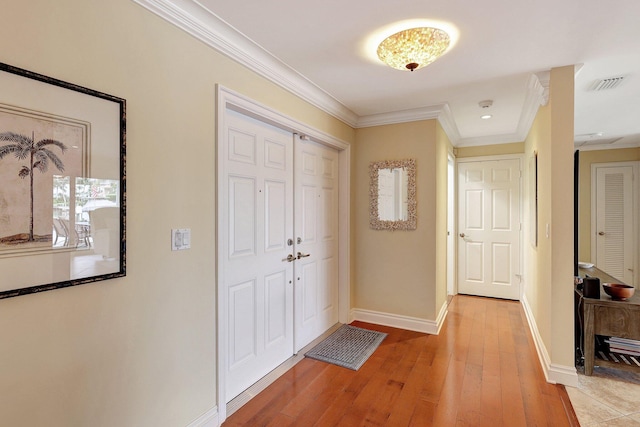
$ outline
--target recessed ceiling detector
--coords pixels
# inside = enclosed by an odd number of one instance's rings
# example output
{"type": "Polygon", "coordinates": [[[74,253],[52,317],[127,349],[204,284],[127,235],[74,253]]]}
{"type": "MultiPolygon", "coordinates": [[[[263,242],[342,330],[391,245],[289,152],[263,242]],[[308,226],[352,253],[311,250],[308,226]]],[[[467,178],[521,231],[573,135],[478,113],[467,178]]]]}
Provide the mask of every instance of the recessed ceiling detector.
{"type": "MultiPolygon", "coordinates": [[[[493,103],[493,100],[483,100],[478,103],[479,107],[482,109],[487,109],[491,107],[493,103]]],[[[484,120],[487,120],[493,117],[491,114],[486,113],[479,117],[484,120]]]]}
{"type": "Polygon", "coordinates": [[[431,27],[419,27],[400,31],[384,39],[379,45],[377,49],[377,54],[380,60],[395,69],[413,71],[417,69],[422,68],[438,59],[449,48],[451,41],[449,34],[442,29],[431,27]]]}

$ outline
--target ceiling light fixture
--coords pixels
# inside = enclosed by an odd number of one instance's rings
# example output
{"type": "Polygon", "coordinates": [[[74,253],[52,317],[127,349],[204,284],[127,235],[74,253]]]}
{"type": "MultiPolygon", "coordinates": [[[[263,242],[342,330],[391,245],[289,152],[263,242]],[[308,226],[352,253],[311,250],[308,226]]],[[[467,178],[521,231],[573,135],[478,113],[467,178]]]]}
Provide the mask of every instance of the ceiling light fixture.
{"type": "Polygon", "coordinates": [[[484,114],[486,115],[482,115],[481,118],[482,119],[486,119],[484,120],[492,118],[492,115],[490,114],[484,114]]]}
{"type": "Polygon", "coordinates": [[[421,27],[404,30],[396,33],[383,40],[379,45],[377,50],[377,54],[380,60],[393,68],[400,70],[408,70],[413,71],[423,67],[433,62],[441,56],[449,47],[451,43],[451,39],[448,33],[440,29],[431,27],[421,27]]]}

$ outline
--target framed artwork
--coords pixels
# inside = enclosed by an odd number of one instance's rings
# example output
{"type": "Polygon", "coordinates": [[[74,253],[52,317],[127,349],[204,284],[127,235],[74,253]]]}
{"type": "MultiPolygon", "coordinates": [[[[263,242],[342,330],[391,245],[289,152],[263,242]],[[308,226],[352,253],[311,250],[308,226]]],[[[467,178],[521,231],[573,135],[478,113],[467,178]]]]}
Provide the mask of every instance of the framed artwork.
{"type": "Polygon", "coordinates": [[[126,149],[126,100],[9,65],[0,62],[0,272],[0,299],[125,276],[126,270],[126,176],[125,171],[126,149]]]}

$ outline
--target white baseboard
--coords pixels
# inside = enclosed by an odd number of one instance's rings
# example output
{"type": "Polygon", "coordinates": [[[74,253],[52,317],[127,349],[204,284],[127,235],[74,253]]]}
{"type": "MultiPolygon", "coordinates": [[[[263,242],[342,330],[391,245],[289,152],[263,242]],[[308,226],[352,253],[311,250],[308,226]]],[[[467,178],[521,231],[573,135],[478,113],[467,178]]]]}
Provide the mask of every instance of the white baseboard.
{"type": "Polygon", "coordinates": [[[540,335],[533,313],[525,295],[524,294],[521,300],[534,341],[539,359],[547,382],[555,384],[562,384],[567,386],[578,387],[578,375],[575,367],[571,366],[552,364],[548,352],[540,335]]]}
{"type": "Polygon", "coordinates": [[[195,420],[190,423],[187,427],[219,427],[220,423],[218,417],[218,412],[216,406],[203,414],[195,420]]]}
{"type": "Polygon", "coordinates": [[[434,335],[438,334],[443,324],[448,312],[446,303],[444,303],[440,311],[436,321],[407,316],[361,309],[352,309],[351,314],[351,319],[364,322],[376,324],[420,332],[434,335]]]}
{"type": "Polygon", "coordinates": [[[436,320],[437,330],[435,334],[438,335],[443,325],[448,313],[448,298],[443,304],[441,307],[440,311],[436,320]]]}
{"type": "Polygon", "coordinates": [[[577,371],[574,366],[568,366],[562,365],[550,364],[549,369],[549,382],[558,384],[562,384],[566,386],[579,387],[579,381],[577,371]]]}

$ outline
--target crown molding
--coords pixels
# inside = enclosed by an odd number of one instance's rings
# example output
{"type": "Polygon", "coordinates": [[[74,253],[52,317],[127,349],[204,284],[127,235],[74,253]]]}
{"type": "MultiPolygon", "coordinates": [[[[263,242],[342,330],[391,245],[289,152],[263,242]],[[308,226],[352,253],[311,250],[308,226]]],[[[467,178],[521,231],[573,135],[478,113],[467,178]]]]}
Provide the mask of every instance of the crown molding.
{"type": "Polygon", "coordinates": [[[245,66],[265,78],[349,125],[353,127],[357,126],[358,116],[333,97],[257,44],[194,0],[132,0],[136,3],[208,45],[233,60],[245,66]]]}
{"type": "MultiPolygon", "coordinates": [[[[524,102],[516,133],[519,137],[518,141],[524,141],[528,134],[540,106],[545,105],[548,99],[548,94],[546,101],[544,96],[545,92],[545,88],[536,75],[532,74],[529,78],[524,102]]],[[[546,92],[548,93],[548,82],[546,92]]]]}
{"type": "Polygon", "coordinates": [[[521,138],[519,134],[515,133],[507,134],[491,135],[475,137],[463,138],[455,142],[451,141],[455,148],[463,147],[482,146],[509,143],[520,142],[524,141],[524,138],[521,138]]]}
{"type": "Polygon", "coordinates": [[[537,76],[532,74],[529,78],[523,107],[516,132],[508,134],[493,135],[465,138],[461,137],[449,105],[445,103],[422,108],[359,117],[357,124],[358,128],[430,119],[438,119],[453,147],[477,146],[517,142],[521,142],[525,140],[540,106],[546,103],[544,98],[545,88],[537,76]]]}
{"type": "Polygon", "coordinates": [[[438,119],[453,146],[467,146],[519,142],[525,139],[540,105],[545,104],[548,97],[548,71],[546,81],[533,74],[530,78],[524,107],[516,133],[510,134],[465,138],[461,137],[449,105],[445,103],[414,109],[363,116],[359,116],[325,91],[204,7],[196,0],[131,0],[139,5],[186,32],[222,54],[244,66],[353,128],[359,128],[432,119],[438,119]]]}
{"type": "MultiPolygon", "coordinates": [[[[519,142],[524,141],[527,137],[540,106],[546,104],[545,97],[545,88],[537,75],[532,74],[529,78],[521,115],[517,127],[516,132],[512,133],[466,138],[461,138],[451,143],[457,147],[479,146],[486,145],[519,142]]],[[[547,82],[547,95],[548,93],[548,80],[547,82]]]]}
{"type": "Polygon", "coordinates": [[[549,70],[537,73],[535,75],[536,79],[537,77],[539,83],[543,89],[543,93],[542,97],[543,97],[542,105],[547,105],[549,98],[550,75],[550,71],[549,70]]]}
{"type": "Polygon", "coordinates": [[[456,147],[461,138],[458,128],[453,115],[449,106],[447,103],[445,103],[438,117],[438,120],[443,128],[444,131],[453,146],[456,147]]]}
{"type": "MultiPolygon", "coordinates": [[[[357,128],[361,128],[392,124],[405,123],[415,121],[434,119],[438,120],[451,143],[456,148],[462,141],[472,145],[477,138],[462,139],[448,103],[444,103],[426,107],[387,113],[376,114],[360,117],[357,123],[357,128]]],[[[496,143],[496,136],[486,137],[488,143],[496,143]]],[[[512,140],[502,138],[501,142],[512,142],[512,140]]],[[[477,145],[486,145],[486,143],[477,143],[477,145]]]]}
{"type": "Polygon", "coordinates": [[[636,148],[640,148],[640,140],[633,140],[629,142],[618,142],[611,144],[596,144],[585,146],[574,145],[575,150],[584,151],[591,151],[610,150],[619,149],[636,148]]]}
{"type": "Polygon", "coordinates": [[[375,114],[364,116],[360,116],[357,121],[356,128],[361,128],[384,125],[401,123],[432,119],[437,119],[441,113],[446,104],[440,104],[431,106],[413,109],[397,111],[386,113],[375,114]]]}

